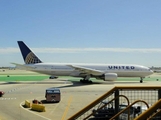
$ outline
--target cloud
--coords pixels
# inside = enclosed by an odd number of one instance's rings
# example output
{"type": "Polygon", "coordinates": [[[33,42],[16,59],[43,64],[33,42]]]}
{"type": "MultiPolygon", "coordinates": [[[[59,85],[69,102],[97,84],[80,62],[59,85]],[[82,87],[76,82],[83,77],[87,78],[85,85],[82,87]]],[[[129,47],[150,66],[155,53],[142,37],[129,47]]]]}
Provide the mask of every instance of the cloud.
{"type": "Polygon", "coordinates": [[[20,50],[16,48],[0,48],[0,54],[7,54],[20,52],[20,50]]]}
{"type": "Polygon", "coordinates": [[[34,48],[33,51],[41,53],[74,53],[89,52],[118,52],[116,53],[120,52],[125,53],[130,53],[134,52],[137,53],[135,52],[140,53],[161,53],[161,49],[153,48],[147,49],[137,48],[139,49],[134,48],[136,49],[132,48],[34,48]]]}
{"type": "MultiPolygon", "coordinates": [[[[127,53],[131,53],[135,52],[136,53],[161,53],[161,49],[157,48],[151,48],[147,49],[139,48],[33,48],[32,50],[37,53],[80,53],[85,52],[83,53],[88,52],[115,52],[120,53],[118,52],[127,53]]],[[[7,54],[18,53],[21,51],[17,48],[0,48],[0,54],[7,54]]]]}

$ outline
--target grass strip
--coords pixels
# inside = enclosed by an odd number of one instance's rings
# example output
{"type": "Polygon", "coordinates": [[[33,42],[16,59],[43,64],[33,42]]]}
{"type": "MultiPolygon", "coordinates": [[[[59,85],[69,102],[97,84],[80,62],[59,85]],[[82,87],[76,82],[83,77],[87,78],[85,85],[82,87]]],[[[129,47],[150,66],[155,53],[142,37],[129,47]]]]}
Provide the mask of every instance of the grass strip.
{"type": "Polygon", "coordinates": [[[14,75],[7,76],[1,75],[0,77],[0,81],[6,81],[4,82],[13,81],[41,81],[48,78],[50,76],[34,76],[36,75],[32,76],[27,76],[29,75],[25,76],[21,76],[23,75],[18,76],[14,75]]]}

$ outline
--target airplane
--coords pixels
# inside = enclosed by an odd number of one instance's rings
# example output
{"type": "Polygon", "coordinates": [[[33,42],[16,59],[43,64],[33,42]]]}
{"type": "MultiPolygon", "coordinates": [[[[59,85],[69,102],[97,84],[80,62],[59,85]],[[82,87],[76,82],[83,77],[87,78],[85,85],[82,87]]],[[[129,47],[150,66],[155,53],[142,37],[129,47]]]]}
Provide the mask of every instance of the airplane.
{"type": "Polygon", "coordinates": [[[81,77],[80,82],[85,83],[91,83],[93,82],[89,79],[91,78],[95,78],[100,80],[109,81],[113,81],[117,80],[118,77],[140,77],[140,83],[142,83],[144,78],[154,73],[153,72],[150,68],[141,65],[125,64],[93,64],[65,63],[45,63],[40,60],[30,49],[23,41],[17,41],[19,47],[24,60],[25,64],[21,64],[13,63],[14,64],[18,67],[22,67],[20,68],[23,69],[49,75],[54,76],[64,76],[81,77]]]}

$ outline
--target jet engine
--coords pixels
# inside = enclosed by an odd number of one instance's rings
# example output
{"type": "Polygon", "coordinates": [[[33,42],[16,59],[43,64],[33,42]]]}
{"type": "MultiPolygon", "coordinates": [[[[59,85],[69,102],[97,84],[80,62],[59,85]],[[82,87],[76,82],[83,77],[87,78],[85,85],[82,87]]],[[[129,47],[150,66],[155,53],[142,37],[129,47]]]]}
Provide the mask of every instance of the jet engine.
{"type": "Polygon", "coordinates": [[[117,74],[115,73],[106,73],[100,78],[103,79],[105,81],[115,81],[117,78],[117,74]]]}

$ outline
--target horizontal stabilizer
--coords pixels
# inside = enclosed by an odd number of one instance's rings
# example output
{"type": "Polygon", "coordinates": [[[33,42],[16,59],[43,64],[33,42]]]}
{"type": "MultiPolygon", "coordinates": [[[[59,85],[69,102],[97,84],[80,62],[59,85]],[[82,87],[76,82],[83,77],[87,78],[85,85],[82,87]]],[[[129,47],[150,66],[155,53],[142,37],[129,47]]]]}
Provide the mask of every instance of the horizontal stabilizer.
{"type": "Polygon", "coordinates": [[[31,69],[33,69],[33,67],[21,64],[14,63],[10,63],[16,65],[17,68],[26,70],[31,69]]]}

